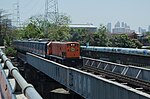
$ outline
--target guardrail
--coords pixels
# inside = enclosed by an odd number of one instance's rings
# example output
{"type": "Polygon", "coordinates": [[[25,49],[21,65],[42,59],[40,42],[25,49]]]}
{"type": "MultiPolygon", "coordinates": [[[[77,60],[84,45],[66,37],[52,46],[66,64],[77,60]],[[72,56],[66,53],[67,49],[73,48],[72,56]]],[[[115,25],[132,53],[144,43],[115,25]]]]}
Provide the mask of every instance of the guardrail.
{"type": "MultiPolygon", "coordinates": [[[[0,99],[16,99],[14,94],[12,94],[13,92],[13,88],[12,88],[10,83],[9,82],[7,78],[7,76],[4,69],[3,68],[2,64],[0,64],[0,99]]],[[[13,80],[14,80],[14,79],[13,78],[13,80]]]]}
{"type": "Polygon", "coordinates": [[[95,68],[100,69],[111,72],[127,76],[137,79],[148,82],[149,84],[150,82],[150,75],[149,77],[150,73],[150,69],[145,68],[141,67],[139,67],[128,65],[124,65],[110,62],[97,59],[89,58],[85,57],[81,57],[83,58],[83,65],[85,66],[89,66],[95,68]]]}
{"type": "Polygon", "coordinates": [[[28,84],[26,81],[21,75],[18,70],[18,68],[14,67],[13,64],[12,65],[10,58],[9,60],[0,48],[0,56],[2,60],[3,61],[5,66],[7,66],[10,72],[10,73],[15,79],[18,83],[22,90],[22,93],[29,99],[43,99],[31,84],[28,84]]]}

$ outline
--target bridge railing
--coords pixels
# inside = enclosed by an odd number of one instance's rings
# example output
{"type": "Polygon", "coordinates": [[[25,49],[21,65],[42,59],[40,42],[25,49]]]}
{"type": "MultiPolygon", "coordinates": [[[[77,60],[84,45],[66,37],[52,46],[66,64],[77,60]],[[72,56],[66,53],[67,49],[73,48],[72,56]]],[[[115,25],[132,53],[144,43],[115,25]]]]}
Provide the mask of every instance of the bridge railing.
{"type": "Polygon", "coordinates": [[[141,67],[139,67],[128,65],[124,65],[116,63],[114,63],[110,62],[97,59],[89,58],[85,57],[81,57],[83,58],[83,65],[86,66],[90,66],[95,68],[100,69],[111,72],[119,74],[124,75],[137,79],[145,81],[149,83],[150,81],[150,75],[149,77],[150,73],[150,69],[145,68],[141,67]]]}
{"type": "Polygon", "coordinates": [[[31,84],[28,84],[26,81],[21,75],[18,70],[18,68],[14,67],[13,64],[12,64],[10,59],[6,57],[6,56],[0,48],[0,56],[2,60],[3,61],[5,66],[7,66],[10,72],[10,73],[14,78],[17,82],[21,88],[22,89],[22,93],[29,99],[43,99],[31,84]]]}
{"type": "MultiPolygon", "coordinates": [[[[3,64],[0,64],[0,99],[16,99],[14,94],[11,94],[14,92],[12,87],[11,86],[11,85],[8,80],[7,77],[6,72],[6,68],[4,71],[3,66],[3,64]]],[[[13,80],[14,82],[14,79],[13,80]]]]}

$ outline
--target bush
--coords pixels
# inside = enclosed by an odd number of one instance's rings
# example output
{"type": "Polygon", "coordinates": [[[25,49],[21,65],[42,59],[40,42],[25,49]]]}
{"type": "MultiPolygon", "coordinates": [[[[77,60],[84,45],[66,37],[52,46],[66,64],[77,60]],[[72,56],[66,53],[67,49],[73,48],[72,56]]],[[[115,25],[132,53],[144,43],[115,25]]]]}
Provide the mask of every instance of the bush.
{"type": "Polygon", "coordinates": [[[11,47],[7,47],[5,50],[6,57],[7,56],[16,56],[17,51],[13,48],[11,47]]]}

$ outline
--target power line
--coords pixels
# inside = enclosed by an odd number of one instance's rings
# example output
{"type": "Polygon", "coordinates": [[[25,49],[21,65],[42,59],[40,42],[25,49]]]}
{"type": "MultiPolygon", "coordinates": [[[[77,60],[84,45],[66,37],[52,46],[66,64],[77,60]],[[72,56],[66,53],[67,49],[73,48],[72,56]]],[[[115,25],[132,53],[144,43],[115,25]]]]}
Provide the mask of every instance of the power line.
{"type": "Polygon", "coordinates": [[[45,0],[45,31],[46,35],[48,32],[48,25],[47,27],[48,23],[49,22],[53,24],[56,24],[57,26],[58,20],[58,15],[59,17],[58,8],[58,0],[45,0]]]}
{"type": "Polygon", "coordinates": [[[42,9],[44,12],[43,6],[44,8],[44,4],[42,7],[41,5],[41,1],[39,1],[33,2],[33,0],[29,0],[31,1],[27,3],[26,6],[22,7],[27,10],[24,10],[23,14],[24,13],[32,13],[33,14],[37,13],[41,13],[42,9]],[[33,12],[34,12],[35,13],[33,13],[33,12]]]}
{"type": "Polygon", "coordinates": [[[53,23],[57,23],[58,19],[58,0],[45,0],[45,17],[49,22],[53,23]]]}

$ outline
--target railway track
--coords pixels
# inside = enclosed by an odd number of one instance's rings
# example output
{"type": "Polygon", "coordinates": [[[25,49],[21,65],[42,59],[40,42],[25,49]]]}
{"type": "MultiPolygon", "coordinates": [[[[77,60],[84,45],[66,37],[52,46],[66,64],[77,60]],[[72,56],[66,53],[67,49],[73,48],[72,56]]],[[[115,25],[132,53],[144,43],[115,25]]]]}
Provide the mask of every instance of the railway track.
{"type": "Polygon", "coordinates": [[[91,72],[91,73],[96,75],[107,79],[110,80],[121,83],[121,84],[126,85],[128,86],[136,89],[147,93],[150,94],[150,83],[140,80],[137,80],[137,79],[126,76],[125,76],[118,74],[107,71],[106,71],[99,69],[86,66],[84,66],[80,69],[87,72],[91,72]]]}
{"type": "Polygon", "coordinates": [[[79,68],[84,71],[89,72],[96,75],[107,79],[112,81],[117,82],[124,85],[128,86],[141,91],[146,93],[150,94],[150,82],[145,80],[139,79],[135,78],[137,77],[133,77],[126,75],[124,75],[120,73],[116,73],[111,71],[99,68],[98,68],[95,66],[88,66],[87,63],[86,65],[87,61],[82,68],[79,68]]]}

